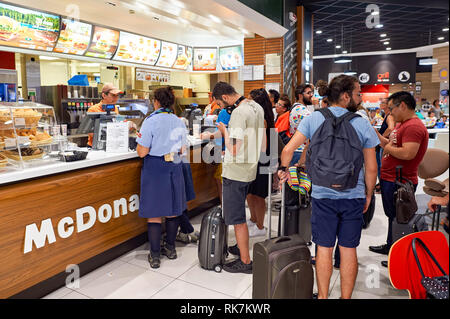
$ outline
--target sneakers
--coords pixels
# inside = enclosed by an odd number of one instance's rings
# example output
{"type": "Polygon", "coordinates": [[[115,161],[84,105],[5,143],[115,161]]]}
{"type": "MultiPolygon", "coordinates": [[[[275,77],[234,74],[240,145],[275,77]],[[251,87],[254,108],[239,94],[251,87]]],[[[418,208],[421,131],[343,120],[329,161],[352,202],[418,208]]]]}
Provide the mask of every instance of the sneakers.
{"type": "Polygon", "coordinates": [[[228,249],[228,251],[232,254],[240,257],[240,251],[237,245],[237,244],[233,246],[230,246],[228,249]]]}
{"type": "Polygon", "coordinates": [[[174,246],[172,247],[166,243],[162,248],[161,246],[161,254],[167,256],[167,258],[172,259],[176,259],[177,257],[177,255],[176,250],[174,246]]]}
{"type": "Polygon", "coordinates": [[[246,221],[248,227],[250,230],[250,227],[252,227],[257,224],[255,223],[249,219],[249,220],[246,221]]]}
{"type": "Polygon", "coordinates": [[[199,238],[199,232],[195,231],[194,232],[187,234],[180,232],[179,231],[176,237],[176,241],[181,242],[185,244],[193,243],[197,243],[199,238]]]}
{"type": "Polygon", "coordinates": [[[148,260],[150,264],[151,268],[153,268],[155,269],[160,267],[160,258],[159,254],[154,254],[152,257],[152,253],[149,253],[148,258],[148,260]]]}
{"type": "Polygon", "coordinates": [[[249,227],[249,237],[253,237],[264,236],[266,235],[266,228],[260,229],[254,224],[253,226],[249,227]]]}
{"type": "Polygon", "coordinates": [[[245,264],[240,260],[242,259],[237,259],[235,260],[223,265],[223,270],[232,273],[239,273],[252,274],[252,262],[249,263],[251,264],[245,264]]]}

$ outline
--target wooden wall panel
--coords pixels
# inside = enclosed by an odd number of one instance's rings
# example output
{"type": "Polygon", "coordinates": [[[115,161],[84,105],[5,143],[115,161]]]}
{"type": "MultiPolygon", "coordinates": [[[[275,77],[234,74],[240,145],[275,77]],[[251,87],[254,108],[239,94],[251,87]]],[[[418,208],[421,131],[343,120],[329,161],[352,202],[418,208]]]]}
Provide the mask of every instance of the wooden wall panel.
{"type": "Polygon", "coordinates": [[[442,47],[433,49],[433,58],[438,59],[438,64],[432,66],[432,82],[438,82],[449,81],[449,77],[448,75],[450,70],[449,69],[449,46],[444,46],[446,47],[442,47]],[[439,75],[439,71],[444,68],[448,69],[447,70],[447,78],[445,79],[441,79],[439,75]]]}
{"type": "Polygon", "coordinates": [[[280,92],[283,92],[283,45],[283,38],[266,39],[256,34],[254,38],[248,38],[244,39],[244,59],[245,65],[265,65],[265,55],[275,53],[280,54],[281,60],[281,70],[280,74],[274,75],[265,75],[265,80],[255,81],[244,81],[244,95],[247,96],[254,89],[264,88],[266,83],[280,83],[280,92]]]}

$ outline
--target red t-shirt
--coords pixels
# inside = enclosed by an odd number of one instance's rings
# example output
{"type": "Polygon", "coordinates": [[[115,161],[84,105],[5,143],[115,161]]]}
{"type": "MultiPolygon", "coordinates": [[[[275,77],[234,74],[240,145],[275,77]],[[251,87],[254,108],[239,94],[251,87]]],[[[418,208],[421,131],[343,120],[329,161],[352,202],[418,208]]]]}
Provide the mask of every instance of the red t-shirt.
{"type": "Polygon", "coordinates": [[[418,167],[424,156],[428,146],[428,131],[420,119],[416,117],[414,117],[404,122],[397,124],[388,138],[393,141],[394,146],[398,147],[402,147],[403,143],[412,142],[421,144],[420,145],[419,149],[414,159],[410,160],[400,160],[389,154],[384,154],[382,159],[381,170],[381,179],[392,182],[395,182],[396,174],[396,166],[401,165],[403,166],[402,171],[402,176],[410,180],[415,184],[418,184],[418,167]]]}

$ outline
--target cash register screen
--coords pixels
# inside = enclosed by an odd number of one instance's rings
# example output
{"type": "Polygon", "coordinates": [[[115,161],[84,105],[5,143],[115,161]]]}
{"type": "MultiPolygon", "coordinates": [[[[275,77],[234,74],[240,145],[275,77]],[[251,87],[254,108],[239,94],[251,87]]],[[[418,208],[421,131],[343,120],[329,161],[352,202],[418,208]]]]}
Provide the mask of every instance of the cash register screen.
{"type": "Polygon", "coordinates": [[[78,128],[77,129],[76,134],[83,134],[94,133],[95,125],[95,120],[99,118],[100,118],[101,115],[106,115],[106,112],[93,112],[89,113],[86,113],[86,116],[82,119],[78,128]]]}

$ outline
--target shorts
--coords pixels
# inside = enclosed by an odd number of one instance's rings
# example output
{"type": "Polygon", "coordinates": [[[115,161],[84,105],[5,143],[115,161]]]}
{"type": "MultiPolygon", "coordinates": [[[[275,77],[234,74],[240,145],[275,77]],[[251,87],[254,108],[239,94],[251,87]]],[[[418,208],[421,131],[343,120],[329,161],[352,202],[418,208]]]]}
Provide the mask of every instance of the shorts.
{"type": "Polygon", "coordinates": [[[245,204],[249,186],[251,182],[242,182],[228,179],[223,177],[223,215],[226,225],[235,225],[242,224],[246,223],[246,209],[245,204]]]}
{"type": "Polygon", "coordinates": [[[335,247],[336,236],[338,239],[338,245],[349,248],[355,248],[359,246],[363,223],[363,211],[366,199],[318,199],[312,198],[312,214],[311,218],[312,234],[312,241],[317,245],[324,247],[335,247]]]}
{"type": "Polygon", "coordinates": [[[266,198],[268,196],[269,178],[269,174],[266,174],[265,171],[261,172],[261,170],[265,168],[267,169],[267,165],[261,165],[259,162],[258,165],[256,178],[249,186],[248,194],[250,194],[255,195],[262,198],[266,198]]]}

